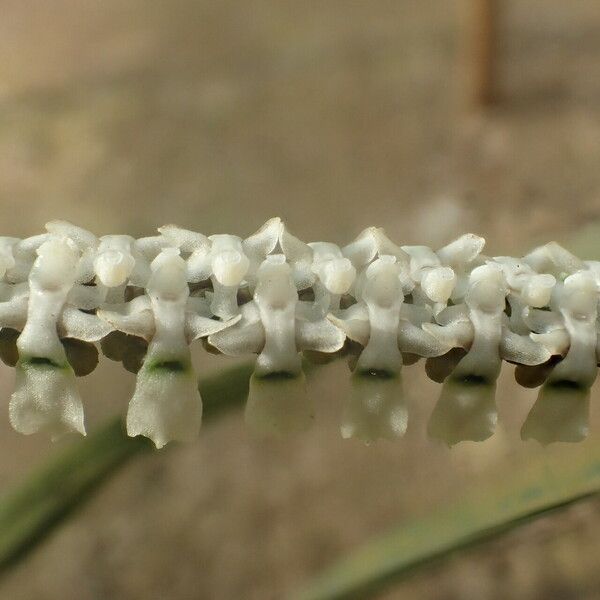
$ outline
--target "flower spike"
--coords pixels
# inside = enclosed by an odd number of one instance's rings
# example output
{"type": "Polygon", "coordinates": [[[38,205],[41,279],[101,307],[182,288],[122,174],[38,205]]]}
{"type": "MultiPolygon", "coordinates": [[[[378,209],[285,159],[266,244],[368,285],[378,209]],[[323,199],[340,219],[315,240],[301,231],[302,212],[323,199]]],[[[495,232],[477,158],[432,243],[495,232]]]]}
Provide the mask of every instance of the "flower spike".
{"type": "MultiPolygon", "coordinates": [[[[85,432],[82,402],[74,378],[90,373],[98,361],[97,342],[105,355],[137,375],[135,391],[129,405],[127,424],[129,435],[147,435],[159,448],[169,442],[196,437],[201,423],[202,406],[191,361],[190,345],[199,338],[210,352],[234,356],[257,354],[245,419],[263,430],[284,432],[307,428],[314,414],[302,371],[302,358],[321,363],[346,353],[353,367],[353,391],[344,416],[342,435],[371,441],[380,437],[399,438],[407,426],[400,367],[427,357],[426,370],[433,380],[444,381],[443,393],[430,421],[430,433],[455,444],[457,431],[475,440],[492,435],[497,418],[493,393],[503,360],[517,365],[515,379],[530,387],[542,385],[540,397],[545,403],[531,413],[522,435],[546,441],[538,426],[547,416],[548,401],[562,408],[556,390],[580,390],[569,397],[586,397],[600,361],[600,325],[597,314],[600,297],[600,262],[581,260],[553,241],[519,258],[483,256],[484,238],[468,233],[436,250],[420,245],[398,245],[379,227],[368,227],[346,245],[315,241],[306,243],[290,233],[279,218],[273,218],[248,237],[226,234],[208,235],[171,224],[158,228],[157,234],[136,239],[125,234],[100,236],[63,220],[49,221],[44,233],[24,238],[0,237],[0,359],[16,368],[16,387],[9,405],[10,421],[21,432],[47,431],[53,438],[69,431],[85,432]],[[457,425],[454,432],[445,427],[445,422],[457,425]]],[[[583,414],[575,431],[564,432],[563,439],[577,439],[587,431],[583,414]]]]}

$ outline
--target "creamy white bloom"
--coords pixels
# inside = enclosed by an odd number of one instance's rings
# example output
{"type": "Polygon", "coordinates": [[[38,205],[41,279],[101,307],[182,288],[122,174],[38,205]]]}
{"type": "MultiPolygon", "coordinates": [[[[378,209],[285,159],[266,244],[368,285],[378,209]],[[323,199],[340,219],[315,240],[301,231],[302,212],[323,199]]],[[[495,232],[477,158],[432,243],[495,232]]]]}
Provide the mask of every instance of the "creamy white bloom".
{"type": "Polygon", "coordinates": [[[436,251],[437,256],[440,258],[442,265],[452,268],[455,275],[456,279],[450,298],[456,303],[463,300],[468,285],[470,272],[477,266],[483,263],[483,258],[481,253],[485,245],[485,239],[472,233],[463,235],[436,251]]]}
{"type": "Polygon", "coordinates": [[[321,352],[335,352],[343,346],[345,335],[324,318],[313,320],[313,313],[308,303],[299,301],[290,266],[285,262],[285,255],[272,255],[267,257],[259,269],[254,300],[241,307],[242,319],[234,326],[209,337],[208,342],[225,354],[234,355],[258,353],[255,373],[260,377],[275,376],[294,376],[300,374],[301,364],[300,351],[309,349],[321,352]]]}
{"type": "Polygon", "coordinates": [[[600,359],[600,348],[598,340],[598,288],[593,274],[588,271],[578,271],[564,279],[563,283],[558,285],[552,304],[552,311],[541,311],[533,309],[526,315],[526,320],[533,332],[531,338],[543,345],[551,354],[565,357],[551,372],[548,381],[560,384],[565,382],[584,387],[591,386],[597,375],[597,364],[600,359]]]}
{"type": "Polygon", "coordinates": [[[551,355],[543,346],[510,330],[507,317],[504,312],[508,288],[502,268],[495,264],[487,264],[475,268],[471,273],[463,304],[456,305],[449,307],[436,316],[438,324],[423,324],[422,328],[441,341],[452,347],[461,347],[469,351],[458,364],[453,373],[454,378],[478,378],[491,383],[498,377],[502,359],[523,364],[536,365],[547,361],[551,355]]]}
{"type": "Polygon", "coordinates": [[[101,237],[93,262],[94,272],[100,284],[110,288],[122,286],[128,282],[136,264],[136,259],[133,246],[134,240],[131,236],[121,235],[109,235],[101,237]]]}
{"type": "Polygon", "coordinates": [[[338,310],[341,297],[350,292],[356,279],[357,270],[364,268],[375,257],[377,249],[376,239],[371,230],[362,233],[356,241],[343,248],[329,242],[313,242],[306,244],[282,228],[280,244],[287,261],[291,264],[294,283],[299,291],[312,286],[315,298],[314,303],[316,318],[323,318],[328,312],[338,310]]]}
{"type": "Polygon", "coordinates": [[[444,308],[455,287],[457,279],[456,275],[451,267],[443,266],[441,260],[434,251],[425,246],[403,246],[402,248],[410,257],[410,275],[415,284],[413,291],[413,297],[415,302],[422,305],[433,304],[434,312],[438,312],[444,308]]]}
{"type": "Polygon", "coordinates": [[[364,346],[356,366],[357,372],[378,373],[390,376],[398,373],[402,363],[402,352],[426,356],[438,356],[450,350],[451,346],[441,343],[433,336],[419,327],[423,318],[430,318],[432,314],[413,305],[404,305],[404,296],[400,274],[402,267],[398,262],[396,256],[382,255],[367,268],[362,288],[360,301],[338,315],[328,315],[329,320],[343,331],[351,339],[364,346]]]}
{"type": "Polygon", "coordinates": [[[93,315],[86,314],[66,305],[68,296],[75,282],[80,252],[70,239],[51,236],[38,247],[36,259],[30,272],[28,301],[24,311],[24,326],[17,342],[19,357],[17,365],[16,389],[11,398],[9,410],[11,423],[16,430],[25,433],[31,433],[42,430],[48,431],[54,439],[71,430],[85,434],[82,403],[76,388],[74,374],[59,338],[59,332],[88,341],[96,341],[112,330],[93,315]]]}
{"type": "Polygon", "coordinates": [[[103,310],[98,311],[99,317],[120,331],[142,337],[150,342],[141,370],[137,374],[135,392],[129,404],[127,416],[127,431],[130,436],[143,435],[151,439],[159,449],[171,441],[190,441],[196,437],[200,429],[202,414],[202,404],[197,385],[197,377],[192,365],[189,345],[192,340],[209,335],[231,325],[208,318],[208,308],[203,300],[189,297],[186,265],[177,248],[164,248],[151,264],[152,273],[148,282],[147,295],[138,297],[126,305],[118,312],[103,310]]]}
{"type": "Polygon", "coordinates": [[[187,281],[198,282],[210,279],[212,283],[211,310],[214,315],[226,319],[236,316],[239,312],[237,297],[238,289],[244,284],[254,285],[258,267],[268,254],[274,250],[278,242],[282,225],[280,218],[272,218],[254,234],[245,239],[230,234],[216,234],[208,237],[172,226],[163,227],[159,229],[164,238],[171,244],[187,253],[187,281]]]}
{"type": "Polygon", "coordinates": [[[509,289],[507,297],[510,307],[510,327],[513,332],[523,335],[529,334],[529,329],[524,319],[530,307],[540,308],[548,305],[556,283],[555,276],[548,274],[537,274],[524,260],[504,256],[494,258],[493,262],[488,260],[488,264],[496,264],[502,269],[509,289]]]}

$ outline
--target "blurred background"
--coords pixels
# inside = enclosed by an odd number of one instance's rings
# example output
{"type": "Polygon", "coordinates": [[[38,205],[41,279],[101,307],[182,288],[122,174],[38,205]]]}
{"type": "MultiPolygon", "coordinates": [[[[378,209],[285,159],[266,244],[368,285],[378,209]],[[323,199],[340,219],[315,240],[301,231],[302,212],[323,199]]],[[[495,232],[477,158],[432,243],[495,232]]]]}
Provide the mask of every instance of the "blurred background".
{"type": "MultiPolygon", "coordinates": [[[[569,239],[600,216],[600,6],[596,0],[496,0],[492,52],[485,42],[485,17],[477,0],[393,0],[349,1],[237,0],[0,0],[0,219],[3,235],[26,236],[39,232],[48,219],[64,218],[99,233],[146,235],[169,221],[204,232],[248,235],[276,214],[302,239],[346,243],[367,225],[381,225],[398,243],[440,245],[469,230],[487,237],[486,254],[517,254],[540,242],[569,239]]],[[[599,391],[593,390],[590,437],[582,444],[556,444],[544,449],[535,441],[521,442],[520,429],[538,393],[515,385],[510,367],[502,374],[497,395],[500,422],[494,436],[482,443],[464,442],[452,447],[426,437],[427,424],[441,389],[424,376],[422,363],[404,369],[410,423],[404,439],[370,445],[340,437],[338,424],[349,389],[347,365],[339,361],[325,367],[309,385],[317,405],[317,423],[308,433],[282,440],[262,439],[245,427],[241,411],[204,428],[198,442],[139,459],[126,467],[89,504],[0,583],[0,597],[18,600],[277,599],[378,532],[454,501],[535,456],[551,473],[553,456],[583,454],[600,439],[599,391]]],[[[591,500],[431,568],[391,588],[382,599],[599,598],[600,501],[591,500]]],[[[135,378],[106,360],[91,376],[79,381],[91,429],[126,407],[135,378]]],[[[0,418],[0,493],[56,449],[47,439],[19,436],[0,418]]],[[[227,363],[195,348],[198,369],[207,373],[227,363]]],[[[11,369],[0,370],[0,391],[6,407],[13,383],[11,369]]]]}

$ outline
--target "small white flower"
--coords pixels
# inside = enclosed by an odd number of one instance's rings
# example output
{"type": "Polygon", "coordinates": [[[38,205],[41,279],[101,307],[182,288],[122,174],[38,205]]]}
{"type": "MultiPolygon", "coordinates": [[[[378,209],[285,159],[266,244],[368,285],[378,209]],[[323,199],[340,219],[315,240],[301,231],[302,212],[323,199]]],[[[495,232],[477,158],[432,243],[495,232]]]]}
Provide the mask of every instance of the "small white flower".
{"type": "Polygon", "coordinates": [[[341,297],[350,292],[356,279],[357,271],[373,260],[377,250],[376,240],[370,229],[362,233],[356,241],[343,248],[332,243],[322,242],[314,242],[306,244],[283,228],[280,240],[281,250],[292,267],[293,278],[297,289],[302,290],[312,286],[315,297],[315,318],[321,318],[331,311],[338,311],[341,297]]]}
{"type": "Polygon", "coordinates": [[[425,246],[403,246],[402,248],[410,257],[410,275],[416,286],[412,291],[415,304],[433,304],[435,314],[445,307],[454,290],[457,278],[452,268],[447,266],[443,266],[440,258],[429,248],[425,246]]]}
{"type": "Polygon", "coordinates": [[[86,314],[66,305],[68,295],[75,281],[80,252],[69,238],[57,238],[52,235],[37,248],[37,256],[29,276],[29,290],[26,306],[23,302],[23,295],[12,299],[18,301],[10,307],[16,321],[20,317],[25,322],[17,342],[19,357],[15,391],[10,400],[10,419],[14,428],[24,434],[42,430],[48,431],[54,439],[67,431],[76,431],[85,434],[83,422],[83,408],[75,384],[75,379],[59,337],[59,333],[87,341],[95,341],[107,334],[112,328],[100,322],[95,315],[86,314]]]}
{"type": "Polygon", "coordinates": [[[481,253],[485,245],[485,239],[474,234],[469,233],[463,235],[436,251],[437,256],[440,258],[442,265],[452,268],[456,278],[454,288],[450,297],[455,303],[463,301],[469,281],[469,274],[475,267],[483,263],[483,259],[481,253]]]}
{"type": "Polygon", "coordinates": [[[555,366],[548,378],[548,383],[560,384],[567,382],[584,387],[591,386],[596,377],[600,351],[598,340],[598,288],[593,274],[586,270],[580,270],[566,277],[564,282],[557,284],[551,306],[552,311],[541,311],[533,309],[527,312],[525,320],[534,333],[530,334],[531,338],[543,345],[551,354],[564,356],[563,360],[555,366]]]}
{"type": "Polygon", "coordinates": [[[509,289],[507,297],[511,310],[510,319],[510,327],[513,332],[522,335],[529,334],[529,329],[524,319],[526,313],[529,308],[542,308],[549,304],[556,281],[555,276],[548,274],[537,274],[525,261],[509,257],[496,257],[492,260],[503,269],[509,289]]]}
{"type": "Polygon", "coordinates": [[[471,273],[465,296],[465,304],[450,306],[436,316],[438,324],[423,323],[423,329],[443,343],[468,350],[467,354],[457,365],[452,375],[454,379],[467,378],[479,378],[490,383],[498,378],[502,359],[523,364],[534,365],[546,362],[552,355],[542,346],[532,341],[529,337],[516,334],[509,329],[507,317],[504,312],[508,289],[502,269],[496,264],[487,264],[475,268],[471,273]]]}
{"type": "Polygon", "coordinates": [[[124,333],[140,336],[149,341],[148,351],[142,366],[136,377],[136,387],[127,413],[127,431],[130,436],[143,435],[151,439],[159,449],[170,441],[190,441],[196,437],[200,429],[202,412],[201,398],[197,386],[197,377],[192,366],[189,345],[194,339],[207,336],[229,326],[240,318],[225,323],[211,319],[205,299],[189,297],[186,263],[179,255],[179,250],[175,248],[164,248],[151,264],[152,273],[147,286],[147,295],[138,297],[122,306],[119,311],[99,310],[98,314],[100,318],[124,333]]]}
{"type": "Polygon", "coordinates": [[[126,284],[134,271],[137,261],[138,263],[143,259],[139,253],[136,258],[134,247],[135,240],[130,236],[122,235],[108,235],[100,238],[98,247],[93,262],[94,272],[100,284],[110,288],[120,287],[126,284]]]}
{"type": "Polygon", "coordinates": [[[301,371],[301,361],[299,352],[303,350],[313,350],[323,352],[335,352],[343,346],[345,335],[325,319],[312,320],[313,313],[309,303],[299,302],[290,267],[285,261],[285,255],[272,255],[267,257],[258,271],[258,278],[253,301],[242,306],[241,311],[242,318],[239,323],[208,338],[209,343],[225,354],[238,355],[258,353],[255,374],[260,377],[287,376],[298,376],[301,371]]]}
{"type": "Polygon", "coordinates": [[[159,229],[163,237],[189,255],[187,259],[187,279],[191,282],[198,282],[210,279],[213,286],[213,293],[208,295],[211,301],[211,310],[214,315],[224,319],[232,318],[239,313],[237,294],[240,287],[244,284],[254,285],[258,267],[267,255],[273,251],[279,240],[282,225],[280,218],[272,218],[254,234],[243,240],[238,236],[226,234],[218,234],[207,237],[172,226],[163,227],[159,229]]]}
{"type": "Polygon", "coordinates": [[[364,346],[356,366],[357,372],[376,373],[386,376],[393,376],[398,373],[402,364],[402,352],[426,356],[438,356],[448,351],[451,347],[440,342],[420,327],[423,318],[431,318],[431,312],[420,307],[404,304],[404,294],[400,275],[402,267],[398,264],[396,256],[383,255],[368,266],[366,271],[359,302],[337,315],[328,315],[329,320],[343,331],[351,339],[364,346]]]}

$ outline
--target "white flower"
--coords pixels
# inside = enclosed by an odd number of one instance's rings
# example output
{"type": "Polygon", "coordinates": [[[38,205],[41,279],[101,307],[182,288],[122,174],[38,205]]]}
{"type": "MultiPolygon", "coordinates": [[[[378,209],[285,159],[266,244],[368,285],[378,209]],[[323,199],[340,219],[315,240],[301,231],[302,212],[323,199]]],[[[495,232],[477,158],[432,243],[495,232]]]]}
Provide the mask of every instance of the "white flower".
{"type": "Polygon", "coordinates": [[[566,277],[563,283],[557,284],[556,291],[551,304],[552,311],[541,311],[533,309],[527,312],[525,321],[534,333],[530,334],[531,338],[545,347],[550,354],[564,356],[563,360],[554,367],[547,381],[556,385],[566,385],[570,384],[583,387],[591,386],[596,377],[600,351],[598,340],[598,288],[593,274],[586,270],[580,270],[566,277]]]}
{"type": "Polygon", "coordinates": [[[313,350],[323,352],[335,352],[343,346],[345,335],[325,319],[312,320],[313,312],[309,303],[299,302],[290,267],[285,261],[285,255],[272,255],[267,257],[259,269],[257,283],[253,301],[241,306],[241,321],[228,329],[212,335],[208,338],[209,343],[225,354],[236,356],[251,353],[258,353],[255,375],[262,377],[287,376],[298,376],[301,371],[301,361],[299,353],[302,350],[313,350]]]}
{"type": "Polygon", "coordinates": [[[24,434],[42,430],[48,431],[54,439],[67,431],[76,431],[85,434],[82,403],[75,385],[74,373],[69,364],[58,333],[86,341],[95,341],[107,334],[111,328],[92,315],[86,314],[66,305],[67,298],[74,283],[80,254],[77,248],[70,239],[51,236],[37,248],[37,256],[29,276],[29,290],[26,307],[23,302],[23,296],[16,296],[11,306],[12,316],[16,321],[20,318],[26,322],[17,341],[18,355],[16,387],[10,402],[10,419],[14,428],[24,434]]]}
{"type": "Polygon", "coordinates": [[[420,328],[422,320],[431,318],[431,312],[417,306],[404,304],[404,294],[400,275],[402,267],[398,264],[396,256],[383,255],[371,264],[366,271],[359,302],[337,315],[328,315],[329,320],[343,331],[351,339],[364,346],[355,369],[360,373],[394,376],[398,373],[402,364],[402,352],[416,354],[420,356],[437,356],[445,353],[451,348],[420,328]]]}
{"type": "Polygon", "coordinates": [[[314,291],[315,318],[321,318],[331,311],[338,311],[341,297],[350,292],[356,280],[357,272],[373,260],[377,252],[377,244],[376,229],[372,228],[363,231],[355,241],[343,248],[329,242],[314,242],[306,244],[282,228],[280,244],[287,261],[291,264],[294,282],[298,291],[312,286],[314,291]]]}
{"type": "Polygon", "coordinates": [[[447,266],[443,266],[440,258],[429,248],[425,246],[403,246],[402,248],[410,257],[410,275],[416,286],[412,292],[415,303],[422,304],[434,303],[434,312],[438,312],[446,307],[447,302],[454,290],[457,278],[452,268],[447,266]]]}
{"type": "Polygon", "coordinates": [[[530,331],[524,319],[529,307],[542,308],[549,304],[556,281],[555,276],[548,274],[537,274],[525,261],[509,257],[496,257],[492,260],[503,269],[509,289],[507,297],[511,310],[510,319],[510,327],[513,332],[522,335],[527,335],[530,331]]]}
{"type": "Polygon", "coordinates": [[[161,234],[172,244],[189,254],[187,261],[187,279],[191,282],[198,282],[210,279],[213,286],[213,294],[208,296],[211,300],[211,310],[214,315],[226,319],[236,316],[239,312],[237,300],[238,289],[245,283],[254,286],[257,269],[266,256],[273,251],[278,242],[281,229],[281,220],[273,217],[254,234],[243,240],[238,236],[226,234],[211,235],[207,237],[172,226],[160,228],[161,234]]]}
{"type": "Polygon", "coordinates": [[[452,378],[481,379],[490,383],[498,378],[502,359],[532,366],[548,361],[551,355],[545,348],[528,337],[513,333],[508,326],[508,320],[504,312],[508,289],[502,269],[496,264],[487,264],[475,268],[471,273],[465,296],[465,303],[449,307],[437,315],[438,324],[424,323],[421,327],[441,342],[453,347],[460,347],[468,350],[467,354],[458,364],[452,374],[452,378]]]}
{"type": "Polygon", "coordinates": [[[211,319],[205,299],[189,297],[186,264],[176,248],[164,248],[151,264],[152,274],[148,282],[147,295],[138,297],[122,306],[119,311],[99,310],[98,314],[100,318],[124,333],[140,336],[149,341],[148,349],[143,365],[137,375],[135,392],[130,402],[127,417],[127,431],[130,436],[143,435],[152,439],[158,449],[170,441],[190,441],[196,437],[201,426],[202,406],[195,372],[192,366],[189,345],[194,339],[207,336],[229,326],[240,318],[225,323],[211,319]]]}
{"type": "Polygon", "coordinates": [[[442,265],[452,268],[456,278],[454,288],[450,297],[456,304],[463,300],[468,285],[470,272],[477,266],[483,263],[483,259],[481,253],[485,245],[485,239],[474,234],[468,233],[463,235],[436,251],[437,256],[440,258],[442,265]]]}
{"type": "MultiPolygon", "coordinates": [[[[134,248],[134,244],[135,240],[130,236],[122,235],[108,235],[101,238],[93,261],[94,272],[100,284],[110,288],[122,286],[128,282],[133,272],[136,265],[136,258],[134,248]]],[[[138,254],[138,262],[143,258],[138,254]]]]}

